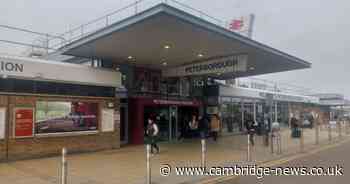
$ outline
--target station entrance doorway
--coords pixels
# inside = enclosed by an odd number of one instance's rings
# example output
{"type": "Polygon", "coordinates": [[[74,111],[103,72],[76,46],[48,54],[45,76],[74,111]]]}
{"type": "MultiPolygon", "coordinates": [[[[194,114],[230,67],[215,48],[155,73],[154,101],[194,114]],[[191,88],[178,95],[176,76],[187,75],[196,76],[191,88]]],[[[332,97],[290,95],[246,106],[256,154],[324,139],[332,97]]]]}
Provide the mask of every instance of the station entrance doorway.
{"type": "Polygon", "coordinates": [[[146,106],[144,111],[144,115],[145,119],[144,126],[146,129],[147,125],[147,118],[150,117],[154,118],[159,128],[159,137],[160,141],[168,141],[170,142],[178,140],[179,136],[183,136],[184,131],[188,122],[190,121],[191,115],[198,112],[198,108],[194,107],[185,107],[173,105],[168,106],[156,106],[158,107],[150,106],[146,106]]]}

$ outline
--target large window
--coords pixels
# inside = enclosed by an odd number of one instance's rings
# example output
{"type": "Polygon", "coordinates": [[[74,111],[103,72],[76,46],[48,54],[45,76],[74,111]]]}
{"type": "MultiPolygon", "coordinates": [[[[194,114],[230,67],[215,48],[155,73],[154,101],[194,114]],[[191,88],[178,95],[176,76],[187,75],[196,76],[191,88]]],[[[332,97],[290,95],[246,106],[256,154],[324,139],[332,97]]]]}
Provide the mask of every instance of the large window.
{"type": "Polygon", "coordinates": [[[98,129],[98,103],[82,102],[69,102],[47,101],[38,101],[36,104],[36,115],[35,132],[38,134],[57,133],[64,132],[87,131],[93,131],[98,129]]]}
{"type": "Polygon", "coordinates": [[[161,72],[158,70],[154,70],[143,68],[135,68],[134,78],[133,83],[133,88],[134,92],[146,92],[159,93],[160,91],[160,84],[161,72]]]}

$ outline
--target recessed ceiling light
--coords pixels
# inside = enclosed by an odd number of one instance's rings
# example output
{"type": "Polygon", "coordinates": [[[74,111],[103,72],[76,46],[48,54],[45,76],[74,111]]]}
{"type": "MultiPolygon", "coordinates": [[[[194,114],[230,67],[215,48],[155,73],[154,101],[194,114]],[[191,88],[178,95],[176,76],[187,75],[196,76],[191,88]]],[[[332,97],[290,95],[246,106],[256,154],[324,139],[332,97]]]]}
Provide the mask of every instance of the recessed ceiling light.
{"type": "Polygon", "coordinates": [[[163,62],[162,65],[165,66],[167,65],[167,62],[163,62]]]}
{"type": "Polygon", "coordinates": [[[164,47],[165,49],[169,49],[171,47],[169,45],[165,45],[164,47]]]}
{"type": "Polygon", "coordinates": [[[129,61],[130,60],[134,58],[132,56],[128,56],[129,61]]]}
{"type": "Polygon", "coordinates": [[[200,53],[196,56],[201,57],[205,56],[204,55],[200,53]]]}
{"type": "Polygon", "coordinates": [[[248,69],[253,70],[255,69],[255,67],[251,67],[248,69]]]}

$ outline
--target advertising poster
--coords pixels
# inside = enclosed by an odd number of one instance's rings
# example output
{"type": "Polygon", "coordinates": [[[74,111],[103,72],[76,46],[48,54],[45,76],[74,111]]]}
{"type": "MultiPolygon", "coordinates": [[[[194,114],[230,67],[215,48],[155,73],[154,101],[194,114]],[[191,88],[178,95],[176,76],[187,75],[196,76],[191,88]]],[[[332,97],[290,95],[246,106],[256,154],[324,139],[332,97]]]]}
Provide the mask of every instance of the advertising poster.
{"type": "Polygon", "coordinates": [[[33,135],[34,122],[33,119],[33,112],[34,112],[32,108],[16,108],[14,114],[15,112],[15,137],[32,137],[33,135]]]}
{"type": "Polygon", "coordinates": [[[102,112],[102,132],[110,132],[114,131],[114,122],[115,124],[114,117],[114,109],[103,109],[102,112]]]}
{"type": "Polygon", "coordinates": [[[71,102],[49,101],[38,101],[36,105],[36,114],[35,131],[37,134],[60,133],[68,132],[85,131],[96,131],[98,128],[98,103],[90,102],[71,102]]]}
{"type": "Polygon", "coordinates": [[[0,108],[0,139],[4,139],[5,137],[5,132],[6,116],[6,109],[4,108],[0,108]]]}

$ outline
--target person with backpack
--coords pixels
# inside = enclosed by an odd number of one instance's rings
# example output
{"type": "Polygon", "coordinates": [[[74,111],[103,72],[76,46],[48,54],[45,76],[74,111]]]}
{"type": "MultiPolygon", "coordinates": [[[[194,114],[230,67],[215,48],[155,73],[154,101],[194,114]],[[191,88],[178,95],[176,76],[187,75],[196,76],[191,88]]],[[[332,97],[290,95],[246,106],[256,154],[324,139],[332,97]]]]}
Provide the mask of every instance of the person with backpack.
{"type": "Polygon", "coordinates": [[[154,151],[153,152],[154,148],[158,151],[157,152],[158,154],[160,151],[159,146],[157,144],[157,139],[159,131],[158,125],[156,124],[152,118],[148,118],[148,124],[147,126],[146,133],[150,140],[151,144],[151,152],[153,155],[154,151]]]}

